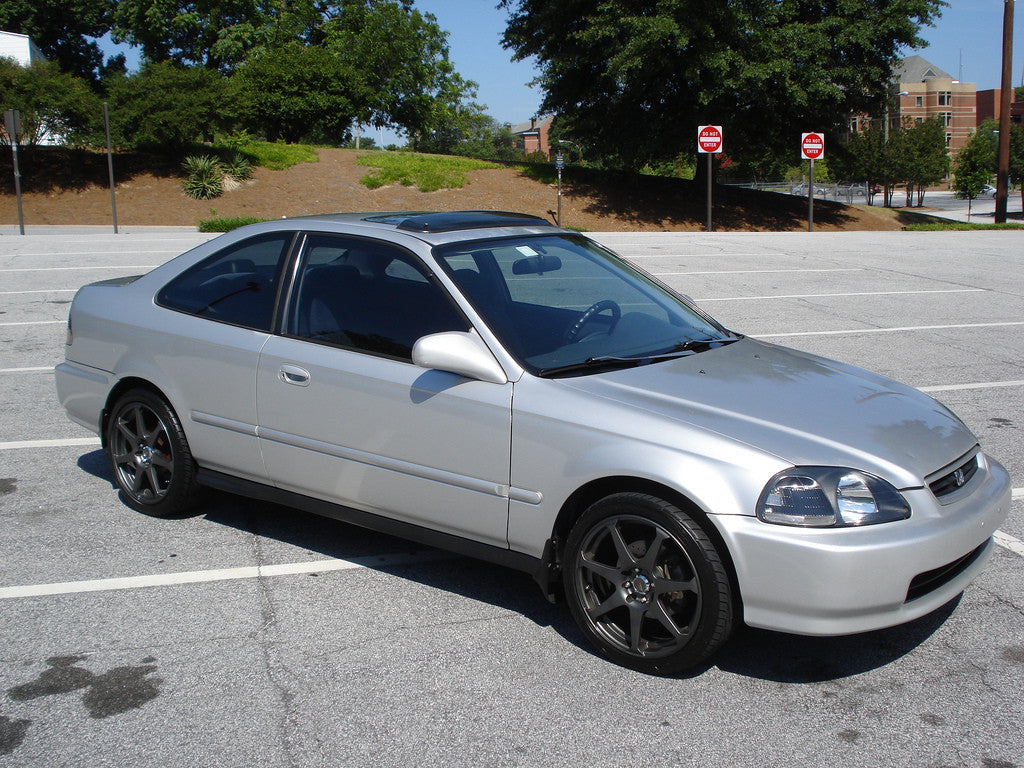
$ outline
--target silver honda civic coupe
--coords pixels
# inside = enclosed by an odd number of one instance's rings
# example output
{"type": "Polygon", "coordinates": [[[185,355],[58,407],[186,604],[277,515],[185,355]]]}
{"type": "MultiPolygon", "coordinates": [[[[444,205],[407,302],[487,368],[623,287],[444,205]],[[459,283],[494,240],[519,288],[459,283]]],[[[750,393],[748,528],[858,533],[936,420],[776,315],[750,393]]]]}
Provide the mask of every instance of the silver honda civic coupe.
{"type": "Polygon", "coordinates": [[[213,239],[144,275],[84,286],[71,305],[65,361],[56,367],[58,395],[70,418],[100,435],[123,501],[140,512],[164,517],[201,504],[203,486],[274,501],[530,572],[550,599],[563,596],[583,633],[609,660],[647,673],[673,674],[702,663],[724,643],[737,623],[812,636],[847,634],[897,625],[929,613],[956,597],[982,569],[1010,505],[1010,477],[954,414],[920,391],[858,368],[744,337],[723,327],[689,301],[589,239],[531,216],[491,211],[325,215],[255,224],[213,239]]]}

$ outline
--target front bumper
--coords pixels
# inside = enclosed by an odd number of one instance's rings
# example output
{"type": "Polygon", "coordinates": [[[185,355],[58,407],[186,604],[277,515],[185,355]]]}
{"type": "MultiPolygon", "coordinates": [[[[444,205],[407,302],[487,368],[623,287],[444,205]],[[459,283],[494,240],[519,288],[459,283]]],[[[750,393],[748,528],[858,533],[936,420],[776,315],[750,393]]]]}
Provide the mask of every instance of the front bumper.
{"type": "Polygon", "coordinates": [[[941,505],[927,487],[903,492],[913,511],[907,520],[857,528],[811,529],[768,524],[748,516],[711,516],[732,554],[743,602],[745,622],[751,626],[806,635],[839,635],[874,630],[896,625],[924,616],[953,599],[980,573],[992,550],[991,536],[1008,515],[1011,502],[1011,483],[1007,471],[996,461],[980,455],[981,466],[957,503],[941,505]]]}

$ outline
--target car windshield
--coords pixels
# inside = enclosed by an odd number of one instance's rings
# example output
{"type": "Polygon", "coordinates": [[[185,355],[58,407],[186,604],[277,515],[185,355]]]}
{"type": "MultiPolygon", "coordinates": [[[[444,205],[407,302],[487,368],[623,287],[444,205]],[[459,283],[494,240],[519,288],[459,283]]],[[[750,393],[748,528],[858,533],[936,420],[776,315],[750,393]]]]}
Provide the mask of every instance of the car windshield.
{"type": "Polygon", "coordinates": [[[543,376],[572,375],[646,364],[714,348],[737,338],[691,305],[594,242],[581,236],[554,234],[469,242],[437,247],[435,257],[510,352],[532,373],[543,376]]]}

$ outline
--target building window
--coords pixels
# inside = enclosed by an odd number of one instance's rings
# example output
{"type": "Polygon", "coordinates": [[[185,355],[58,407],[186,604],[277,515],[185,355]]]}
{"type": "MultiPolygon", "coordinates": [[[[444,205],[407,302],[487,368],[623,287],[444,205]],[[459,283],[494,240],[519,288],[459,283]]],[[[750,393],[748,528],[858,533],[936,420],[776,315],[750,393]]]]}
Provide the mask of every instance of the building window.
{"type": "Polygon", "coordinates": [[[952,92],[938,92],[938,106],[952,106],[952,92]]]}
{"type": "Polygon", "coordinates": [[[941,114],[942,125],[947,127],[951,125],[952,121],[952,117],[953,117],[951,112],[945,112],[941,114]]]}
{"type": "Polygon", "coordinates": [[[921,125],[924,121],[924,117],[916,117],[915,120],[915,124],[921,125]]]}
{"type": "Polygon", "coordinates": [[[946,133],[945,136],[945,145],[948,149],[951,145],[952,141],[952,133],[946,133]]]}
{"type": "Polygon", "coordinates": [[[916,107],[921,108],[924,106],[923,103],[923,96],[917,96],[916,99],[916,107]]]}

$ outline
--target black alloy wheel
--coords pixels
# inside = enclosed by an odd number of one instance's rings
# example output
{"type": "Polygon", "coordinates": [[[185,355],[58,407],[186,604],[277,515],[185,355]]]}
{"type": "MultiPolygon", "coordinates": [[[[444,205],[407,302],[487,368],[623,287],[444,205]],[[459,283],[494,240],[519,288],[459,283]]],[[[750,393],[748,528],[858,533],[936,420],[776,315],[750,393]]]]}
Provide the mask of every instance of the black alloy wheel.
{"type": "Polygon", "coordinates": [[[719,552],[699,524],[674,504],[644,493],[618,493],[596,502],[584,513],[569,535],[563,559],[563,582],[572,614],[585,634],[603,653],[618,664],[650,674],[674,674],[703,662],[727,640],[733,623],[733,600],[729,577],[719,552]]]}
{"type": "Polygon", "coordinates": [[[118,399],[108,420],[106,447],[116,482],[124,500],[135,510],[151,515],[161,517],[184,512],[195,503],[199,487],[195,477],[195,466],[185,435],[174,412],[162,397],[145,389],[133,389],[118,399]]]}

